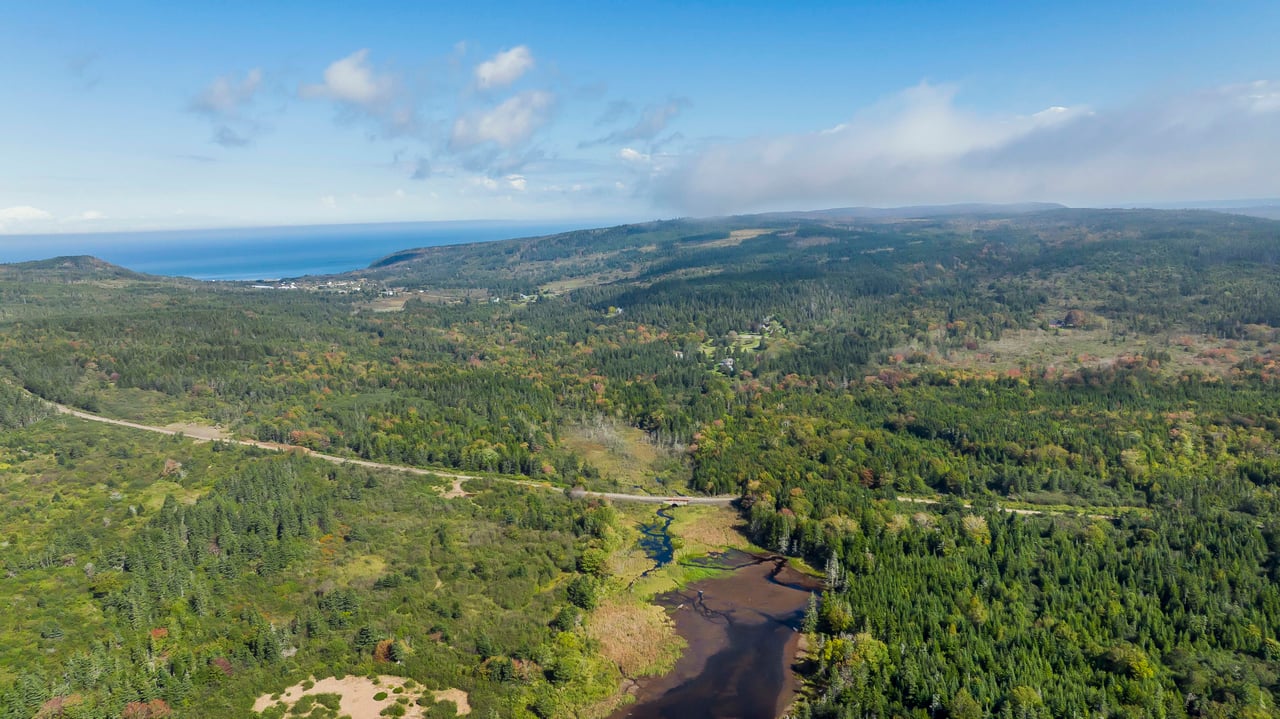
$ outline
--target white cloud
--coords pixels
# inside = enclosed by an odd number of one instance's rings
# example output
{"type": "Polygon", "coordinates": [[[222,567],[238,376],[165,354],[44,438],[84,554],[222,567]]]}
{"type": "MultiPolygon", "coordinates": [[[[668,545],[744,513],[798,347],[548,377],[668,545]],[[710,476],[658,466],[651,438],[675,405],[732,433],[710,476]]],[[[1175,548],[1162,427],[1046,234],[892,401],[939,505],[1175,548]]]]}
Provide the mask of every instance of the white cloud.
{"type": "Polygon", "coordinates": [[[1247,85],[1239,86],[1240,91],[1244,98],[1246,103],[1252,111],[1268,112],[1280,109],[1280,83],[1265,81],[1256,81],[1247,85]]]}
{"type": "Polygon", "coordinates": [[[255,68],[248,72],[243,79],[238,80],[231,76],[224,76],[216,79],[191,102],[192,109],[206,114],[220,116],[236,116],[243,106],[251,101],[261,86],[263,75],[261,70],[255,68]]]}
{"type": "Polygon", "coordinates": [[[555,96],[545,91],[526,91],[512,97],[497,106],[487,111],[465,115],[456,119],[451,136],[451,145],[456,149],[463,149],[490,142],[507,149],[523,143],[548,121],[555,104],[555,96]]]}
{"type": "Polygon", "coordinates": [[[492,58],[477,65],[474,72],[475,76],[476,86],[481,89],[499,88],[509,86],[534,66],[534,58],[527,46],[521,45],[499,53],[492,58]]]}
{"type": "Polygon", "coordinates": [[[95,210],[87,210],[77,214],[60,218],[58,223],[65,224],[74,223],[91,222],[109,219],[105,213],[95,210]]]}
{"type": "Polygon", "coordinates": [[[470,184],[492,193],[525,192],[528,188],[528,182],[525,176],[518,174],[510,174],[499,178],[487,176],[474,176],[469,179],[470,184]]]}
{"type": "Polygon", "coordinates": [[[617,154],[618,158],[624,161],[637,164],[649,164],[651,157],[648,153],[643,153],[629,147],[623,147],[617,154]]]}
{"type": "Polygon", "coordinates": [[[1280,87],[1274,81],[1231,86],[1102,110],[1056,106],[1026,115],[980,114],[958,106],[953,88],[921,84],[857,113],[846,123],[824,130],[714,144],[687,158],[681,167],[660,179],[659,199],[690,212],[740,212],[760,209],[846,205],[894,205],[976,201],[1054,200],[1071,204],[1116,204],[1120,202],[1270,196],[1280,195],[1280,176],[1273,171],[1280,162],[1280,87]]]}
{"type": "Polygon", "coordinates": [[[263,130],[261,122],[246,116],[246,110],[259,91],[263,80],[263,72],[256,68],[247,72],[241,80],[231,75],[217,78],[189,103],[190,111],[209,117],[214,123],[212,141],[225,147],[241,147],[250,144],[252,139],[263,130]]]}
{"type": "Polygon", "coordinates": [[[24,205],[0,208],[0,231],[6,231],[12,228],[20,229],[28,229],[34,227],[54,218],[52,214],[44,210],[31,206],[24,205]]]}
{"type": "Polygon", "coordinates": [[[368,58],[369,50],[362,49],[330,64],[324,71],[322,83],[301,85],[298,92],[301,98],[332,100],[338,107],[340,120],[350,121],[360,119],[372,120],[379,128],[384,138],[418,134],[420,129],[415,97],[403,89],[392,74],[376,71],[368,58]]]}
{"type": "Polygon", "coordinates": [[[0,209],[0,222],[6,222],[13,221],[17,222],[36,221],[52,219],[52,214],[48,212],[32,206],[14,206],[0,209]]]}
{"type": "Polygon", "coordinates": [[[326,98],[358,105],[371,105],[386,101],[391,94],[393,83],[390,76],[376,74],[368,60],[368,49],[361,49],[344,58],[331,63],[323,73],[324,83],[305,85],[300,88],[300,95],[309,98],[326,98]]]}

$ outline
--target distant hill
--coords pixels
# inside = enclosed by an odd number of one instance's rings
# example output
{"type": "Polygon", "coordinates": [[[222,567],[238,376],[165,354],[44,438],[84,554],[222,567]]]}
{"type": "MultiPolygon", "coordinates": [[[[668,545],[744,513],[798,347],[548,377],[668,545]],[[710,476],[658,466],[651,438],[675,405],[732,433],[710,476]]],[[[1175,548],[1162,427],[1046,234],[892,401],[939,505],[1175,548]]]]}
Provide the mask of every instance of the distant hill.
{"type": "Polygon", "coordinates": [[[157,278],[121,267],[92,256],[82,255],[78,256],[61,256],[48,259],[8,264],[0,264],[0,277],[15,279],[36,279],[42,277],[69,281],[118,279],[123,280],[144,280],[157,278]]]}
{"type": "MultiPolygon", "coordinates": [[[[833,222],[856,220],[894,220],[953,217],[1006,217],[1069,208],[1057,203],[1032,203],[998,204],[969,203],[965,204],[913,206],[891,208],[853,207],[805,211],[763,213],[712,218],[686,218],[576,231],[546,236],[505,240],[498,243],[530,243],[560,245],[577,240],[598,247],[602,238],[638,237],[652,232],[667,234],[686,228],[695,232],[705,232],[709,228],[741,229],[763,227],[786,227],[798,221],[833,222]]],[[[370,265],[370,269],[379,269],[432,257],[446,256],[461,248],[464,254],[470,248],[495,245],[491,242],[404,249],[379,259],[370,265]]]]}
{"type": "Polygon", "coordinates": [[[1206,210],[1122,210],[1074,209],[1047,203],[1011,205],[963,205],[880,210],[857,208],[654,222],[492,242],[401,250],[374,263],[369,269],[351,274],[379,279],[393,285],[444,288],[485,288],[496,294],[556,292],[606,284],[642,284],[715,273],[783,272],[824,273],[869,253],[891,252],[899,260],[923,261],[950,246],[955,253],[971,242],[992,242],[1043,263],[1049,259],[1036,253],[1055,251],[1054,263],[1097,254],[1101,246],[1123,247],[1124,253],[1195,251],[1202,257],[1225,254],[1271,259],[1278,225],[1271,221],[1206,210]]]}
{"type": "Polygon", "coordinates": [[[1218,210],[1219,212],[1249,216],[1270,219],[1280,220],[1280,205],[1262,205],[1260,206],[1237,207],[1223,208],[1218,210]]]}
{"type": "Polygon", "coordinates": [[[1274,198],[1262,198],[1258,199],[1241,199],[1206,201],[1194,201],[1178,203],[1165,203],[1150,205],[1154,209],[1170,210],[1179,209],[1188,209],[1209,210],[1229,214],[1243,215],[1268,219],[1280,219],[1280,199],[1274,198]]]}
{"type": "Polygon", "coordinates": [[[1067,209],[1065,205],[1054,203],[1033,202],[1005,204],[973,203],[938,205],[908,206],[889,208],[861,207],[834,208],[825,210],[772,213],[761,216],[800,219],[835,220],[862,219],[912,219],[954,216],[1010,216],[1059,209],[1067,209]]]}

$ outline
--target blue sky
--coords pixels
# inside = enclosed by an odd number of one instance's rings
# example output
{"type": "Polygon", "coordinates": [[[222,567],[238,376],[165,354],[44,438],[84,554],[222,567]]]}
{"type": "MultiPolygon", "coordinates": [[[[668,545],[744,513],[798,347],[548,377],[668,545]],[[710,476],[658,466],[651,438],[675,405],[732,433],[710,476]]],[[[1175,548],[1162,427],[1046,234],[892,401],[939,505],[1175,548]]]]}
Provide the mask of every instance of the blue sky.
{"type": "Polygon", "coordinates": [[[589,218],[617,220],[834,206],[1040,200],[1097,205],[1280,196],[1280,2],[1187,3],[607,3],[43,2],[0,6],[0,233],[24,233],[413,220],[589,218]]]}

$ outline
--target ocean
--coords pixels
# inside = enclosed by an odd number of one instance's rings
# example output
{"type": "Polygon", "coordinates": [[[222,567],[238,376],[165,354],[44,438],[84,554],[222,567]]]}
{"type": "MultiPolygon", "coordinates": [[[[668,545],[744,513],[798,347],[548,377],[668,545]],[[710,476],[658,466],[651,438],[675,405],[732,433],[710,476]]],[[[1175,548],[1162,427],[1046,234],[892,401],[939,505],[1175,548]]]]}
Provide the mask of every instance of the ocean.
{"type": "Polygon", "coordinates": [[[67,255],[90,255],[138,272],[207,280],[263,280],[337,273],[366,268],[375,260],[403,249],[489,241],[551,234],[608,223],[458,221],[252,228],[51,235],[0,236],[0,263],[18,262],[67,255]]]}

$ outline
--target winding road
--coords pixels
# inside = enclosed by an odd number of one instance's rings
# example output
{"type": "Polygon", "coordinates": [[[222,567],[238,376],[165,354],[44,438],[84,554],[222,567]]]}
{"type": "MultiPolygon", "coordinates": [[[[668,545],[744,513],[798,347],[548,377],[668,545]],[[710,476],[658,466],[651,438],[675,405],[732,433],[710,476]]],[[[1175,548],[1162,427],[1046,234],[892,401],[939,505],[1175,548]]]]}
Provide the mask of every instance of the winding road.
{"type": "MultiPolygon", "coordinates": [[[[378,462],[317,452],[301,446],[230,437],[223,429],[202,425],[171,425],[163,427],[110,418],[54,403],[59,413],[91,421],[173,436],[181,435],[199,442],[218,441],[280,452],[297,452],[313,458],[337,464],[347,464],[376,469],[442,477],[458,480],[490,480],[555,491],[565,491],[562,487],[543,482],[457,473],[449,471],[378,462]]],[[[661,496],[589,491],[575,487],[569,494],[575,498],[590,497],[606,498],[615,501],[670,505],[675,504],[728,505],[737,500],[739,495],[699,496],[661,496]]]]}
{"type": "MultiPolygon", "coordinates": [[[[545,482],[498,477],[465,474],[444,470],[385,463],[321,453],[300,446],[232,437],[222,429],[205,425],[172,425],[161,427],[110,418],[82,411],[60,404],[51,403],[60,413],[91,421],[168,435],[182,435],[198,442],[218,441],[280,452],[297,452],[313,458],[337,464],[347,464],[375,469],[436,476],[458,480],[489,480],[560,492],[566,488],[545,482]]],[[[728,506],[739,499],[739,495],[693,496],[664,496],[590,491],[580,488],[572,488],[569,495],[575,498],[592,497],[608,499],[612,501],[667,505],[709,505],[728,506]]],[[[1002,511],[1023,515],[1069,515],[1108,520],[1116,520],[1117,516],[1109,514],[1009,507],[1001,506],[1002,511]]],[[[898,502],[928,505],[939,505],[943,501],[935,498],[903,496],[895,497],[898,502]]],[[[963,506],[970,507],[972,503],[964,502],[963,506]]]]}

